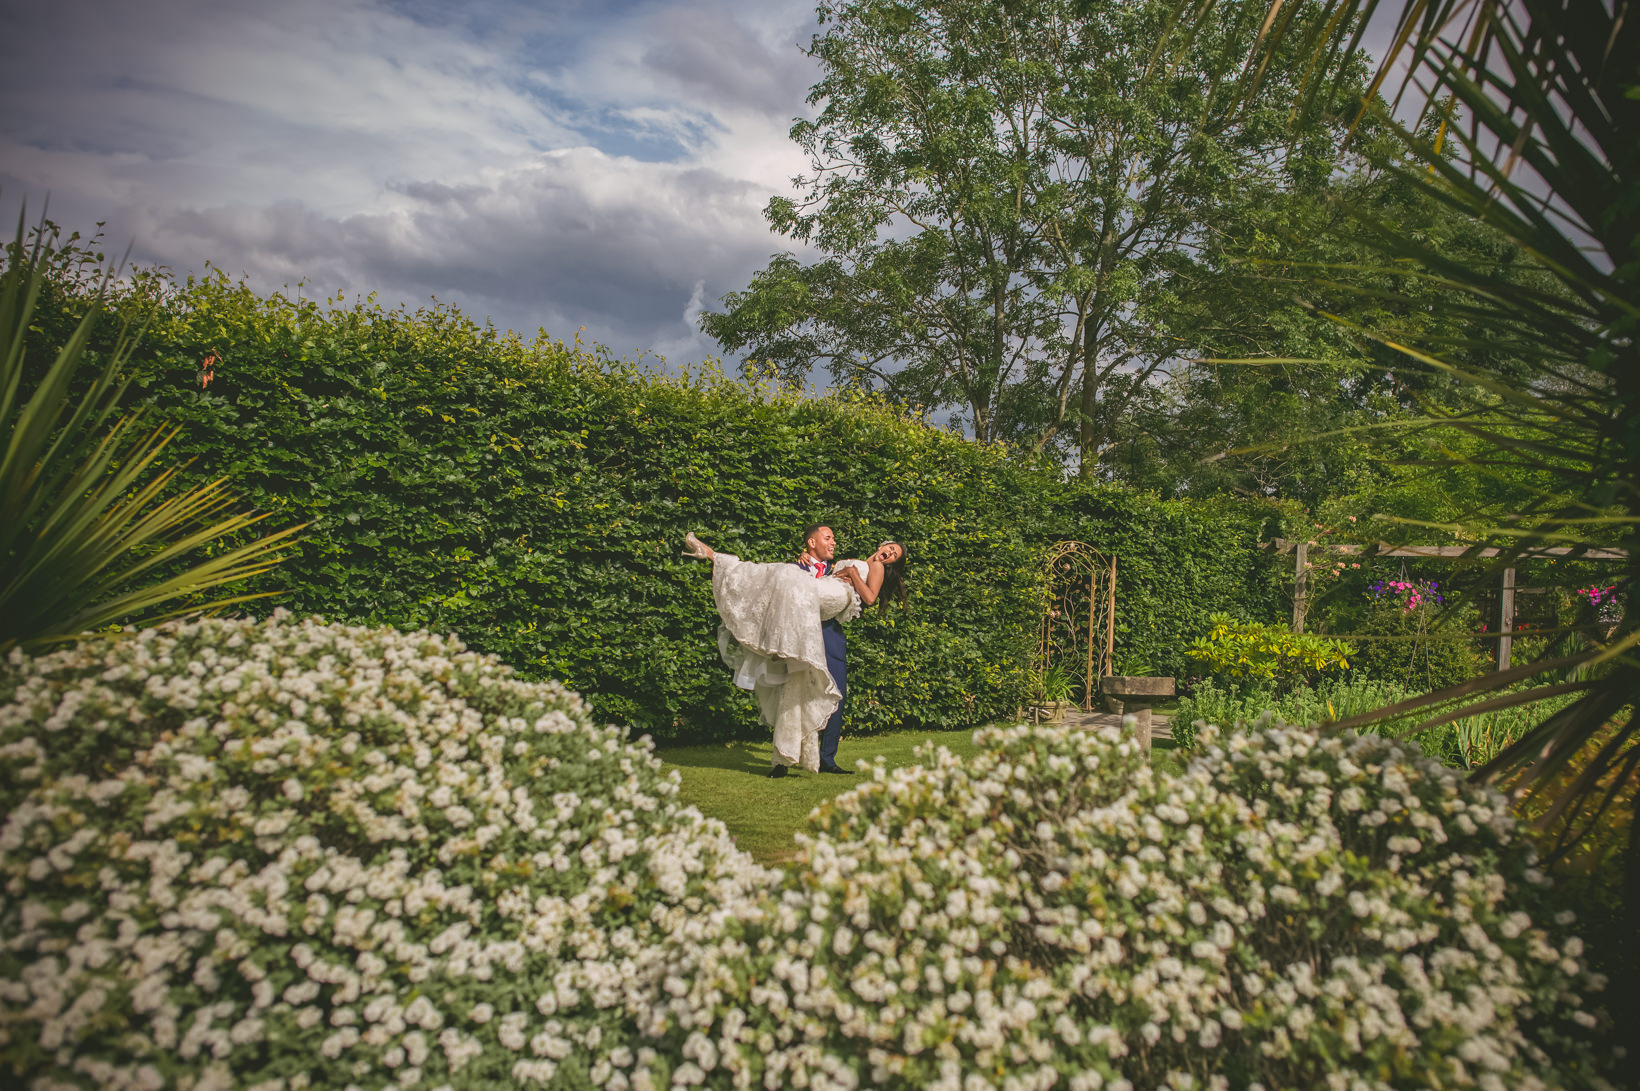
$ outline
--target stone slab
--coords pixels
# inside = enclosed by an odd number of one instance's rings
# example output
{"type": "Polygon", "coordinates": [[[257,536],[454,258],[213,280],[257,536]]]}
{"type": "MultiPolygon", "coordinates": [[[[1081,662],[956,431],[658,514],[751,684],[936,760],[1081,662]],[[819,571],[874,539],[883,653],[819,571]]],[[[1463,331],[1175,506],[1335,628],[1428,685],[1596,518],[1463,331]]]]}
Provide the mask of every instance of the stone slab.
{"type": "Polygon", "coordinates": [[[1146,698],[1170,697],[1175,695],[1175,678],[1163,676],[1102,676],[1100,682],[1101,692],[1117,698],[1146,698]]]}

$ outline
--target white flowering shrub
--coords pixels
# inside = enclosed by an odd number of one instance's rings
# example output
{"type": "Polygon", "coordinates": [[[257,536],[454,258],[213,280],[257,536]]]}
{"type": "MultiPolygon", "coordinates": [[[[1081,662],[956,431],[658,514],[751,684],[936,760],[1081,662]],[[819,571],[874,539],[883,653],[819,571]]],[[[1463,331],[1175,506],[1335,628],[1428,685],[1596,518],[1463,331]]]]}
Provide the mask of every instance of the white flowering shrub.
{"type": "Polygon", "coordinates": [[[723,1083],[762,1087],[1049,1088],[1489,1088],[1602,1086],[1583,1027],[1596,1023],[1589,996],[1603,984],[1583,968],[1579,939],[1523,910],[1543,884],[1498,795],[1469,786],[1417,752],[1380,737],[1324,738],[1293,728],[1202,739],[1186,774],[1156,774],[1130,739],[1025,727],[983,732],[979,757],[960,761],[943,748],[924,750],[924,766],[893,771],[819,809],[803,867],[739,933],[746,950],[703,967],[693,995],[701,1008],[716,1002],[716,1030],[702,1033],[685,1062],[690,1083],[718,1065],[723,1083]]]}
{"type": "Polygon", "coordinates": [[[644,1033],[686,988],[670,974],[679,947],[721,950],[722,923],[773,881],[728,839],[721,825],[677,804],[675,787],[643,744],[592,724],[579,698],[555,685],[524,683],[452,639],[276,618],[263,623],[206,619],[30,658],[14,652],[0,673],[0,1081],[42,1088],[614,1086],[682,1051],[688,1033],[644,1033]]]}
{"type": "Polygon", "coordinates": [[[451,639],[275,618],[189,622],[4,664],[0,679],[0,1084],[37,1088],[470,1088],[487,1087],[1038,1088],[1603,1087],[1587,1035],[1600,982],[1584,968],[1578,939],[1536,906],[1544,885],[1500,800],[1389,739],[1319,737],[1288,728],[1202,739],[1184,775],[1156,774],[1131,740],[1061,729],[989,729],[971,760],[928,747],[922,767],[886,772],[819,809],[800,866],[778,874],[754,866],[715,823],[682,806],[646,745],[592,724],[580,699],[557,686],[525,683],[451,639]]]}

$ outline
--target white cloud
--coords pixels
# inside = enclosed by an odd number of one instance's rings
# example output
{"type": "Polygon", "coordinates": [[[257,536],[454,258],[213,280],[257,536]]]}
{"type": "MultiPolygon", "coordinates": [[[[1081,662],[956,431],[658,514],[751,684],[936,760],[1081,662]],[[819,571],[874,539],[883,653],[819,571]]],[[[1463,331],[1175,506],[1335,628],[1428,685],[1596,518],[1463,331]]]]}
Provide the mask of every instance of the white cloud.
{"type": "Polygon", "coordinates": [[[796,46],[807,38],[807,2],[720,4],[694,0],[586,7],[570,4],[510,7],[503,1],[426,11],[365,1],[148,0],[124,4],[64,0],[30,10],[0,47],[0,179],[7,205],[51,191],[55,219],[77,228],[107,218],[111,246],[134,237],[139,255],[187,271],[210,261],[266,290],[306,278],[314,292],[341,290],[419,301],[432,294],[501,324],[568,337],[579,325],[620,352],[663,346],[698,356],[709,349],[689,323],[784,245],[762,222],[760,208],[803,164],[785,134],[815,74],[796,46]]]}
{"type": "Polygon", "coordinates": [[[651,339],[676,336],[681,313],[706,282],[727,283],[767,249],[768,237],[758,211],[767,195],[751,183],[693,165],[646,163],[582,148],[547,153],[502,170],[491,170],[483,183],[454,187],[432,184],[401,186],[398,207],[331,218],[300,205],[230,206],[177,213],[152,225],[156,246],[179,253],[210,242],[236,253],[255,280],[276,283],[305,275],[323,285],[328,277],[354,284],[394,282],[413,299],[433,294],[463,302],[475,315],[536,314],[575,326],[629,330],[651,339]]]}
{"type": "Polygon", "coordinates": [[[372,198],[392,174],[460,175],[476,164],[571,142],[575,135],[542,112],[530,95],[510,85],[495,58],[374,5],[291,0],[272,5],[174,0],[119,4],[64,0],[60,7],[38,9],[36,33],[61,37],[40,50],[25,34],[9,39],[5,93],[27,101],[7,123],[8,167],[19,170],[11,151],[32,150],[22,163],[89,188],[105,178],[133,184],[140,165],[171,201],[188,204],[226,193],[251,203],[297,197],[319,209],[335,211],[372,198]]]}

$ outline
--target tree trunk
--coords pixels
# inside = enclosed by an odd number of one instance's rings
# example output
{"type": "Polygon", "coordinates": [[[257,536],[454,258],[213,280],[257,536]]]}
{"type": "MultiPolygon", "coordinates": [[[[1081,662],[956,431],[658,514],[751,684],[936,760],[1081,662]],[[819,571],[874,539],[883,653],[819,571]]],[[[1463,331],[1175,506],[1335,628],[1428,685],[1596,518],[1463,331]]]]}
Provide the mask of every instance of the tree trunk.
{"type": "Polygon", "coordinates": [[[1090,321],[1085,324],[1082,351],[1082,384],[1079,429],[1079,458],[1078,477],[1088,481],[1094,476],[1101,437],[1095,415],[1099,405],[1098,341],[1097,322],[1090,321]]]}

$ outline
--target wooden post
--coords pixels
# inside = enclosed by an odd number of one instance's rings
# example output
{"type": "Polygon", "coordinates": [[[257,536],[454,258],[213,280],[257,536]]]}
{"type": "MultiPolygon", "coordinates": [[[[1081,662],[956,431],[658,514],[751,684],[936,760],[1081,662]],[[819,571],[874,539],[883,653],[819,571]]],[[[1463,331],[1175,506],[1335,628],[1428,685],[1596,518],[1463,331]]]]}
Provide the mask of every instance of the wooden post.
{"type": "Polygon", "coordinates": [[[1305,624],[1307,579],[1307,541],[1299,541],[1296,546],[1296,558],[1292,623],[1292,633],[1303,634],[1305,624]]]}
{"type": "Polygon", "coordinates": [[[1501,671],[1508,670],[1511,664],[1511,653],[1516,571],[1512,566],[1503,570],[1500,603],[1499,645],[1497,660],[1497,670],[1501,671]]]}
{"type": "Polygon", "coordinates": [[[1097,621],[1099,604],[1097,595],[1098,573],[1097,564],[1090,563],[1090,595],[1088,607],[1087,646],[1084,701],[1082,707],[1084,711],[1093,711],[1092,697],[1094,674],[1094,642],[1096,637],[1095,628],[1097,621]]]}

